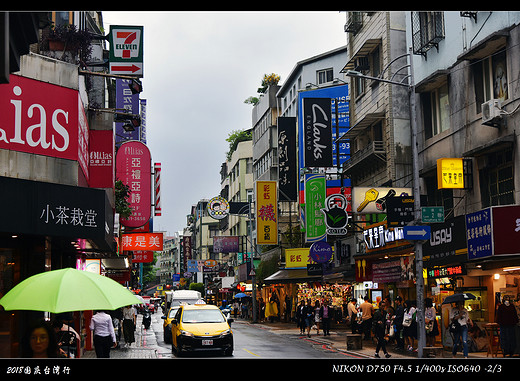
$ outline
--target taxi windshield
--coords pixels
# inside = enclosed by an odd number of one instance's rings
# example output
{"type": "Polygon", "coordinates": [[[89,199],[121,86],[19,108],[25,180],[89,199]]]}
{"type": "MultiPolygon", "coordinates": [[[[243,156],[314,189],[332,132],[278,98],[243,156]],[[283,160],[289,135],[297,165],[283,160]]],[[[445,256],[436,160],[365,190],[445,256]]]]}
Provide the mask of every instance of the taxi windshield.
{"type": "Polygon", "coordinates": [[[182,321],[184,323],[221,323],[226,321],[222,313],[218,310],[185,310],[183,314],[182,321]]]}

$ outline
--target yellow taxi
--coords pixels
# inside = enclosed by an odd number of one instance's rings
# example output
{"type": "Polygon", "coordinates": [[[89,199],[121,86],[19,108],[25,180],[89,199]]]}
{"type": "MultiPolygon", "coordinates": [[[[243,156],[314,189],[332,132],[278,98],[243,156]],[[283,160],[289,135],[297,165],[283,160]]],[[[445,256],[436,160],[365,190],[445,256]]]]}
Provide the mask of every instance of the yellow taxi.
{"type": "Polygon", "coordinates": [[[163,332],[164,342],[167,343],[171,343],[172,341],[172,321],[179,308],[179,305],[176,305],[169,308],[168,312],[166,315],[162,316],[163,321],[164,319],[163,326],[163,332]]]}
{"type": "Polygon", "coordinates": [[[223,351],[226,356],[231,356],[233,353],[233,335],[230,324],[234,319],[227,319],[217,306],[197,302],[195,305],[181,305],[172,321],[172,352],[178,356],[190,351],[203,351],[218,350],[223,351]]]}

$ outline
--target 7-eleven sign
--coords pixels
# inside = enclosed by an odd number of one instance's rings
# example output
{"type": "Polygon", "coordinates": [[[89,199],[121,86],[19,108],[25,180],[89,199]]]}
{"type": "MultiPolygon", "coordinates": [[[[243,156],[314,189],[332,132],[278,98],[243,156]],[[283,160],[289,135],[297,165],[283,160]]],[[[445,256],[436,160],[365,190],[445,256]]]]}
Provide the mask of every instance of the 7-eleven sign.
{"type": "Polygon", "coordinates": [[[109,36],[110,49],[109,53],[110,74],[131,75],[143,77],[143,26],[111,26],[109,36]]]}

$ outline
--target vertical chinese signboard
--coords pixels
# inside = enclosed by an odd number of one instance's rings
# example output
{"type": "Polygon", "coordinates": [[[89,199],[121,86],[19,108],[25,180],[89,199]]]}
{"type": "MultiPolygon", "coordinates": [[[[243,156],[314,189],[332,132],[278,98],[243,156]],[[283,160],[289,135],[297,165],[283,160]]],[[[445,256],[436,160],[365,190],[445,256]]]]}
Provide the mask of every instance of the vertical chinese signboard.
{"type": "Polygon", "coordinates": [[[325,214],[320,210],[325,207],[326,193],[326,182],[324,174],[305,174],[305,220],[306,242],[316,242],[326,239],[326,233],[325,214]]]}
{"type": "Polygon", "coordinates": [[[297,154],[296,117],[278,117],[278,151],[279,155],[278,159],[279,185],[280,201],[297,201],[298,195],[298,177],[297,154]]]}
{"type": "Polygon", "coordinates": [[[256,181],[256,210],[257,244],[278,244],[277,214],[277,181],[256,181]]]}
{"type": "Polygon", "coordinates": [[[144,144],[138,141],[131,141],[122,144],[117,153],[116,160],[116,177],[130,188],[130,207],[133,213],[127,218],[121,218],[121,224],[127,227],[136,228],[145,225],[151,217],[151,156],[148,147],[144,144]]]}

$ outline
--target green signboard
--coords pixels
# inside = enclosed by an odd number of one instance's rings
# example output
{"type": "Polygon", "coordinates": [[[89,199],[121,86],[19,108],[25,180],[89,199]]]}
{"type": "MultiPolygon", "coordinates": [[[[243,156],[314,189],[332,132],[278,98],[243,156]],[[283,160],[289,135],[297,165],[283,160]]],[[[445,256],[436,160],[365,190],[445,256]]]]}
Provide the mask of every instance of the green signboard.
{"type": "Polygon", "coordinates": [[[422,216],[421,218],[423,223],[443,223],[444,221],[444,207],[442,206],[436,206],[434,207],[422,207],[422,216]]]}
{"type": "Polygon", "coordinates": [[[326,182],[324,174],[305,174],[305,220],[306,242],[314,242],[321,241],[326,239],[326,231],[325,214],[320,210],[325,207],[326,193],[326,182]]]}

